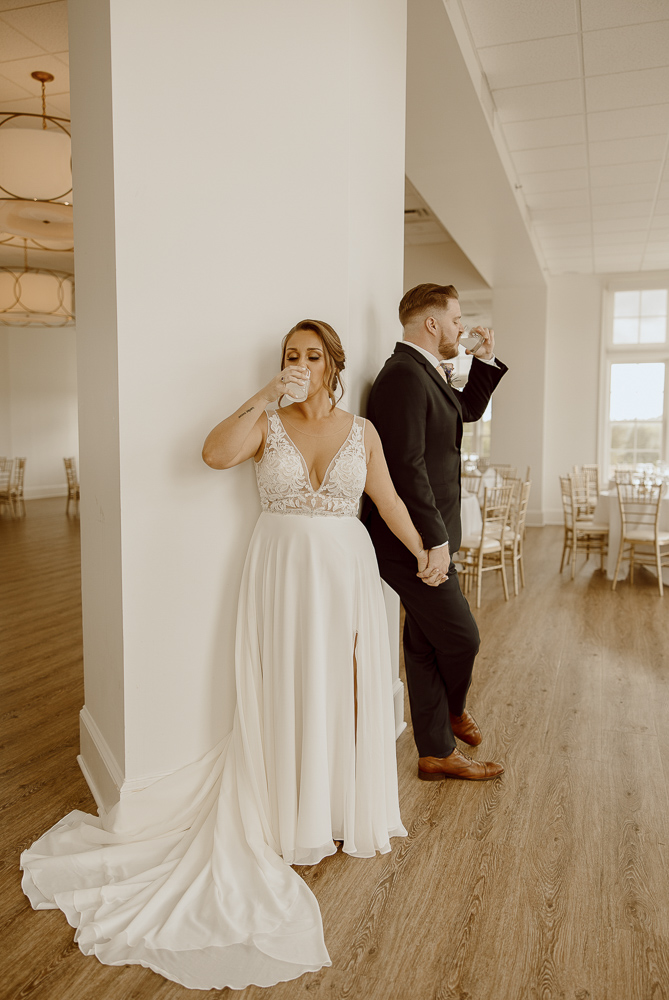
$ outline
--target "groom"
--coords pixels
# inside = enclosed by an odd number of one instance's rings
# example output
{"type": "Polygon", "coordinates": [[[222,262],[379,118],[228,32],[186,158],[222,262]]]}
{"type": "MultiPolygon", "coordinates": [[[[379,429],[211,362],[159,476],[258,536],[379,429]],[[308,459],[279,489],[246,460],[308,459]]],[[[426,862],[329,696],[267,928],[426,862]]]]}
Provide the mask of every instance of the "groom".
{"type": "Polygon", "coordinates": [[[367,415],[380,434],[392,480],[429,552],[429,564],[421,576],[438,585],[426,587],[416,574],[414,558],[391,532],[369,500],[362,514],[375,547],[382,577],[399,595],[406,613],[403,640],[406,672],[414,735],[419,755],[418,777],[424,780],[451,778],[486,780],[503,773],[499,763],[475,761],[457,749],[454,736],[474,747],[483,739],[465,704],[479,642],[478,628],[461,590],[452,557],[460,545],[460,448],[464,421],[477,421],[483,414],[493,391],[508,368],[494,358],[494,331],[478,327],[486,339],[475,353],[466,387],[461,392],[451,387],[452,367],[446,360],[457,356],[462,326],[457,290],[451,285],[422,284],[405,293],[398,310],[405,337],[377,377],[370,394],[367,415]]]}

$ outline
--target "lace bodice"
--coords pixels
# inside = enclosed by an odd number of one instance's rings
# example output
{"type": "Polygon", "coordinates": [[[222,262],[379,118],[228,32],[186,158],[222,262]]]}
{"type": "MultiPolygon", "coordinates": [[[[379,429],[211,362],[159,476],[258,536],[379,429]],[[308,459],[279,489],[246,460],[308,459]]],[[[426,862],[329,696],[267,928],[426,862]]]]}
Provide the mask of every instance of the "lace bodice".
{"type": "Polygon", "coordinates": [[[274,410],[267,413],[268,429],[263,457],[255,466],[262,509],[272,513],[324,516],[357,517],[359,501],[365,486],[367,470],[364,442],[364,419],[355,415],[349,434],[329,465],[319,489],[315,490],[311,484],[305,460],[287,433],[279,416],[274,410]]]}

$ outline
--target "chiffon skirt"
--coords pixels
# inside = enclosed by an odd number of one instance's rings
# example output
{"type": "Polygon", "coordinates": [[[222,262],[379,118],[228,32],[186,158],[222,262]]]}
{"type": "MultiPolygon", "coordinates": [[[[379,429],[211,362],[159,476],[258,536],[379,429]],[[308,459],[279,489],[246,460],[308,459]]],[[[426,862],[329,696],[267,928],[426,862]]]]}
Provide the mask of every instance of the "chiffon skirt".
{"type": "Polygon", "coordinates": [[[73,927],[80,949],[109,965],[141,964],[184,986],[199,989],[273,985],[330,964],[317,900],[291,865],[313,864],[336,851],[333,840],[342,840],[344,852],[362,859],[390,849],[389,837],[405,835],[398,808],[393,701],[386,616],[374,550],[364,527],[353,517],[263,514],[259,518],[249,549],[240,590],[236,640],[237,708],[232,732],[201,760],[124,797],[110,812],[98,818],[75,810],[22,854],[23,889],[35,909],[60,907],[73,927]]]}

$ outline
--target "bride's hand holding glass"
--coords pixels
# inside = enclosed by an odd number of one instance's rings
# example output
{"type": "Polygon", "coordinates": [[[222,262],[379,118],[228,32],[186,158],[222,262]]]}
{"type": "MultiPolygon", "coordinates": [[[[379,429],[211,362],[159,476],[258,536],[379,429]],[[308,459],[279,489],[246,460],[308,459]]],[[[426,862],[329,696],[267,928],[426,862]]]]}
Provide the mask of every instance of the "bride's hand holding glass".
{"type": "Polygon", "coordinates": [[[280,399],[284,396],[288,396],[292,402],[301,402],[307,399],[311,371],[305,366],[288,365],[270,381],[263,394],[269,403],[280,399]]]}

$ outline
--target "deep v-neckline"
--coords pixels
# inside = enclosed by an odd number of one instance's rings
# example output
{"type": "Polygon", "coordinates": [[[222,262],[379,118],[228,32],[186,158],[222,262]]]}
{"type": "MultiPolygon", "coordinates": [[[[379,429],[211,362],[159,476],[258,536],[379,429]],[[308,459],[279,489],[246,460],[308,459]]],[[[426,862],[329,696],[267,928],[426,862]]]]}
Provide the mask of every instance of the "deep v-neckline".
{"type": "Polygon", "coordinates": [[[353,417],[352,422],[346,437],[329,462],[322,480],[318,488],[314,488],[310,478],[309,469],[305,458],[301,451],[291,437],[286,429],[284,424],[279,415],[275,413],[276,418],[281,427],[283,433],[301,461],[307,484],[313,495],[316,496],[321,492],[328,479],[331,469],[339,456],[349,441],[356,423],[355,414],[353,417]]]}

